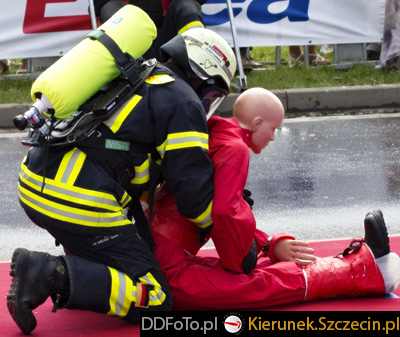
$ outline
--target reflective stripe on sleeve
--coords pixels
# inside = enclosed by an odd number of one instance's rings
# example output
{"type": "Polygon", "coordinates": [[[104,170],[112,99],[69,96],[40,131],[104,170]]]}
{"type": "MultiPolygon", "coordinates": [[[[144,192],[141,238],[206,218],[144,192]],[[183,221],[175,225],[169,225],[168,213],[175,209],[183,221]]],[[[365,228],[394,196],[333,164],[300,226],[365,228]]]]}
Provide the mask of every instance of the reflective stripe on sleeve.
{"type": "Polygon", "coordinates": [[[205,28],[204,24],[200,21],[193,21],[182,27],[178,32],[178,34],[181,34],[186,31],[192,28],[196,27],[201,28],[205,28]]]}
{"type": "Polygon", "coordinates": [[[188,219],[191,221],[198,227],[203,228],[203,229],[209,227],[212,223],[211,213],[212,207],[212,200],[207,208],[201,215],[194,219],[188,219]]]}
{"type": "Polygon", "coordinates": [[[146,183],[149,182],[150,178],[150,169],[149,171],[150,163],[150,154],[148,154],[148,159],[143,162],[140,166],[134,166],[135,171],[135,175],[134,179],[131,180],[131,184],[141,185],[146,183]]]}
{"type": "Polygon", "coordinates": [[[157,147],[158,152],[162,158],[167,150],[168,151],[186,148],[195,147],[201,147],[208,151],[208,134],[194,131],[189,132],[173,133],[168,135],[164,143],[157,147]]]}

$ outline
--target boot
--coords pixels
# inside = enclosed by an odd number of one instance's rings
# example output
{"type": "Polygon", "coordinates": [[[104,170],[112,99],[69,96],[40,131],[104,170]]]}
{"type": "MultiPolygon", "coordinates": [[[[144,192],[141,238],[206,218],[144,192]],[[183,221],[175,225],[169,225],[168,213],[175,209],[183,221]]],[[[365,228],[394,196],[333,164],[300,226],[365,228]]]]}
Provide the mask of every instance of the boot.
{"type": "Polygon", "coordinates": [[[64,258],[52,256],[46,253],[36,252],[32,252],[22,248],[17,248],[14,252],[11,263],[11,267],[10,274],[13,278],[7,299],[7,307],[13,319],[24,334],[29,335],[35,328],[37,323],[32,311],[40,305],[44,303],[50,295],[55,303],[53,310],[54,312],[58,307],[67,301],[69,294],[69,278],[64,258]]]}
{"type": "Polygon", "coordinates": [[[375,210],[368,213],[365,217],[364,223],[365,235],[365,242],[372,251],[376,259],[381,257],[390,253],[390,247],[386,224],[385,223],[382,212],[381,210],[375,210]]]}
{"type": "Polygon", "coordinates": [[[307,287],[305,301],[335,298],[342,297],[353,297],[377,295],[381,295],[385,294],[385,285],[384,280],[371,251],[363,242],[359,242],[354,241],[349,248],[344,251],[348,253],[335,257],[319,258],[310,265],[305,268],[307,279],[307,287]]]}
{"type": "Polygon", "coordinates": [[[395,254],[389,258],[380,259],[390,253],[389,239],[385,222],[383,216],[382,211],[377,210],[367,213],[364,222],[364,228],[365,230],[364,239],[354,240],[348,248],[341,254],[336,257],[319,259],[307,267],[306,270],[308,285],[306,300],[326,299],[336,297],[349,297],[384,294],[398,286],[399,281],[396,273],[388,273],[385,271],[393,268],[398,269],[398,256],[395,254]],[[383,277],[380,268],[379,263],[381,263],[385,270],[384,274],[390,276],[383,277]]]}
{"type": "Polygon", "coordinates": [[[377,264],[383,276],[387,293],[393,292],[400,285],[400,259],[398,255],[390,251],[390,244],[386,226],[381,209],[367,213],[364,221],[365,233],[365,242],[371,250],[374,255],[377,264]]]}

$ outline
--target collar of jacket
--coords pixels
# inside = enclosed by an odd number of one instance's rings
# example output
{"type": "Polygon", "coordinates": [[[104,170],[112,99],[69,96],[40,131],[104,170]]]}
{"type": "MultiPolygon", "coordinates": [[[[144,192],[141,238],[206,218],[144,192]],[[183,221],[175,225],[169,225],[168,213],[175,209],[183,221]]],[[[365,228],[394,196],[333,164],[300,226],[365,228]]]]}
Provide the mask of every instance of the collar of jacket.
{"type": "Polygon", "coordinates": [[[163,64],[163,65],[172,71],[176,75],[182,79],[187,83],[190,85],[189,80],[185,74],[184,70],[174,63],[172,62],[166,62],[161,64],[163,64]]]}

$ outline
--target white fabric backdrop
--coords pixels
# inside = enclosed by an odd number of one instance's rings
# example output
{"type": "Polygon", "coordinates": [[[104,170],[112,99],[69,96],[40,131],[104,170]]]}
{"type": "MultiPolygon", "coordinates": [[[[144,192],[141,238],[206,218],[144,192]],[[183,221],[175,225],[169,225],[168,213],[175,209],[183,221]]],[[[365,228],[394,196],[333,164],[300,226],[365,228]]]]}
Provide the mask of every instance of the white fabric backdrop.
{"type": "MultiPolygon", "coordinates": [[[[234,10],[243,9],[235,18],[235,24],[238,36],[238,45],[243,46],[274,46],[320,44],[375,42],[380,41],[382,37],[385,11],[385,0],[232,0],[232,6],[234,10]],[[253,21],[265,21],[269,19],[281,20],[271,23],[261,23],[253,21]],[[303,10],[298,14],[293,14],[296,9],[303,10]],[[308,11],[300,7],[307,7],[308,3],[308,11]],[[308,19],[300,18],[307,15],[308,19]],[[287,14],[291,15],[291,22],[287,14]],[[302,21],[292,21],[297,19],[302,21]]],[[[226,0],[209,0],[203,7],[204,18],[209,21],[208,14],[214,14],[226,7],[226,0]],[[220,2],[214,4],[210,2],[220,2]]],[[[228,22],[221,25],[209,27],[225,37],[228,42],[232,43],[230,23],[228,22]]]]}
{"type": "MultiPolygon", "coordinates": [[[[239,46],[277,46],[334,43],[353,43],[381,41],[384,19],[385,0],[232,0],[239,46]]],[[[0,0],[0,8],[3,8],[0,23],[0,58],[19,58],[61,56],[86,36],[91,29],[91,22],[88,13],[88,0],[19,0],[11,3],[7,0],[0,0]]],[[[203,14],[206,25],[220,34],[232,45],[232,34],[225,0],[209,0],[203,7],[203,14]]]]}

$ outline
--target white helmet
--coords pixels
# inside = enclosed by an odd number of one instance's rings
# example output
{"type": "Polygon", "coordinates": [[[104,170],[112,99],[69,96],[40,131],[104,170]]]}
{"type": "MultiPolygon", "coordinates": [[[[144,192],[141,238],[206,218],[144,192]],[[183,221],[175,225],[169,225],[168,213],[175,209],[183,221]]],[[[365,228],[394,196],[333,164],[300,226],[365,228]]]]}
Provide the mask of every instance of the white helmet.
{"type": "Polygon", "coordinates": [[[163,61],[167,61],[171,57],[173,62],[185,69],[190,70],[194,73],[201,79],[208,82],[208,92],[200,95],[207,112],[213,106],[212,112],[216,110],[217,101],[221,102],[224,97],[229,93],[230,84],[236,70],[237,64],[235,56],[231,47],[222,37],[210,29],[204,28],[192,28],[176,36],[161,47],[161,53],[163,61]],[[218,88],[220,93],[219,98],[215,94],[218,88]],[[214,94],[209,90],[212,85],[214,94]],[[207,102],[203,101],[207,98],[207,102]]]}

